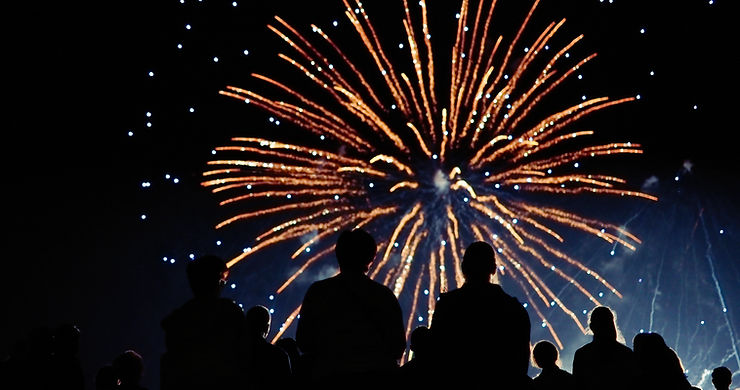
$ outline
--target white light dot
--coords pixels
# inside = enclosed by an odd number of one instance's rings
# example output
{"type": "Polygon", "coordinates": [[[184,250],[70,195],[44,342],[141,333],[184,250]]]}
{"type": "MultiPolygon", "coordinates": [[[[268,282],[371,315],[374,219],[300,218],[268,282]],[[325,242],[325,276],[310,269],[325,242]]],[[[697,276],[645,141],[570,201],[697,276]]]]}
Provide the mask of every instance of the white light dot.
{"type": "Polygon", "coordinates": [[[705,323],[705,321],[703,320],[699,322],[701,323],[699,324],[704,325],[705,323]]]}
{"type": "Polygon", "coordinates": [[[135,134],[131,131],[128,131],[127,135],[129,136],[133,136],[135,134]]]}
{"type": "Polygon", "coordinates": [[[336,20],[332,22],[333,26],[336,26],[334,27],[338,26],[338,22],[336,20]]]}
{"type": "Polygon", "coordinates": [[[186,24],[185,27],[188,31],[189,30],[191,29],[191,25],[190,24],[186,24]]]}
{"type": "Polygon", "coordinates": [[[237,288],[236,287],[236,284],[234,283],[233,283],[229,286],[233,289],[237,288]]]}
{"type": "Polygon", "coordinates": [[[641,99],[641,95],[639,94],[637,94],[636,97],[637,100],[640,100],[641,99]]]}
{"type": "Polygon", "coordinates": [[[222,242],[219,240],[217,240],[216,243],[217,246],[220,246],[222,242]]]}
{"type": "Polygon", "coordinates": [[[190,107],[189,110],[190,113],[194,113],[195,109],[192,107],[190,107]]]}
{"type": "Polygon", "coordinates": [[[399,43],[398,47],[399,49],[403,49],[404,45],[401,43],[399,43]]]}
{"type": "Polygon", "coordinates": [[[575,164],[574,162],[574,167],[577,168],[579,167],[579,163],[577,161],[575,164]]]}
{"type": "Polygon", "coordinates": [[[520,187],[517,183],[515,186],[514,184],[514,189],[517,190],[521,189],[520,188],[520,187]]]}
{"type": "Polygon", "coordinates": [[[334,198],[335,200],[339,200],[339,195],[335,195],[334,198]]]}
{"type": "Polygon", "coordinates": [[[237,7],[237,3],[235,0],[233,3],[232,1],[232,6],[235,7],[237,7]]]}
{"type": "Polygon", "coordinates": [[[644,34],[646,30],[643,28],[641,28],[640,31],[641,34],[644,34]]]}
{"type": "Polygon", "coordinates": [[[274,314],[274,309],[270,308],[272,309],[269,309],[270,314],[274,314]]]}
{"type": "Polygon", "coordinates": [[[154,77],[154,73],[155,72],[151,71],[149,73],[148,71],[148,75],[151,77],[154,77]]]}
{"type": "Polygon", "coordinates": [[[374,187],[374,183],[369,183],[369,187],[372,188],[374,187]]]}
{"type": "Polygon", "coordinates": [[[271,295],[267,298],[270,300],[274,300],[274,295],[271,295]]]}
{"type": "Polygon", "coordinates": [[[243,49],[243,54],[245,55],[249,55],[249,50],[245,49],[244,51],[243,49]]]}
{"type": "Polygon", "coordinates": [[[722,229],[720,229],[719,234],[724,234],[724,230],[722,229]]]}
{"type": "Polygon", "coordinates": [[[144,220],[148,217],[144,214],[142,214],[140,217],[141,220],[144,220]]]}

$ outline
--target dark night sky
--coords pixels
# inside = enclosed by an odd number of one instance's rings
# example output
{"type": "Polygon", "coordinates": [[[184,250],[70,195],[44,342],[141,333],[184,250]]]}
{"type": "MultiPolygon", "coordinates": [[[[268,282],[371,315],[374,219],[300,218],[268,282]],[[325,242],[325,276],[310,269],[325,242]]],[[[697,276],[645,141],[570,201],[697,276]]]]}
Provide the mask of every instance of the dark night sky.
{"type": "MultiPolygon", "coordinates": [[[[87,376],[126,347],[140,350],[147,361],[146,385],[156,389],[156,363],[163,346],[159,319],[188,296],[182,267],[169,267],[159,261],[164,253],[183,253],[191,249],[229,253],[212,245],[212,226],[224,216],[208,193],[199,187],[199,175],[212,147],[245,129],[243,120],[264,121],[265,115],[246,115],[236,104],[215,93],[226,84],[247,85],[251,69],[264,69],[281,45],[264,26],[275,13],[306,29],[311,21],[326,26],[334,19],[343,20],[340,1],[320,1],[305,9],[296,9],[291,1],[271,1],[266,4],[244,1],[234,12],[229,2],[167,2],[30,3],[7,16],[5,63],[10,65],[4,128],[5,208],[11,214],[6,223],[8,254],[3,262],[2,275],[2,352],[33,327],[77,322],[83,331],[82,350],[87,376]],[[197,49],[178,55],[173,45],[182,38],[197,49]],[[182,26],[189,21],[204,28],[186,39],[182,26]],[[247,60],[229,51],[240,46],[239,41],[252,52],[247,60]],[[158,190],[143,195],[140,183],[150,179],[158,190]],[[160,178],[167,172],[183,179],[177,186],[160,178]],[[196,105],[197,113],[189,118],[180,112],[189,104],[196,105]],[[145,127],[147,111],[155,112],[153,130],[145,127]],[[153,68],[160,76],[154,82],[145,75],[153,68]],[[146,224],[139,219],[141,212],[153,215],[146,224]],[[209,60],[214,54],[224,58],[219,65],[209,60]]],[[[735,108],[737,85],[735,63],[729,59],[737,36],[727,1],[645,2],[618,0],[613,4],[578,0],[578,6],[563,7],[546,0],[537,13],[546,21],[567,17],[568,34],[586,33],[583,47],[601,54],[591,66],[592,88],[622,96],[640,93],[643,99],[628,108],[621,107],[606,116],[603,126],[611,140],[640,142],[647,153],[623,166],[626,175],[638,186],[653,175],[669,182],[687,160],[692,162],[695,183],[733,209],[721,211],[736,224],[738,187],[735,108]]],[[[736,241],[728,250],[730,260],[737,265],[739,253],[736,241]]],[[[371,14],[378,4],[367,4],[371,14]]]]}

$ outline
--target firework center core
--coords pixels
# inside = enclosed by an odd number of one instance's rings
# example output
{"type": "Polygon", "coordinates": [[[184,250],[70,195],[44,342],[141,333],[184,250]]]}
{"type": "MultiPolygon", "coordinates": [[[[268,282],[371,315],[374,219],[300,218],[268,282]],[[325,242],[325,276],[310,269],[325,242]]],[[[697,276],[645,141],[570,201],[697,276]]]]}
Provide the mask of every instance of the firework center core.
{"type": "Polygon", "coordinates": [[[449,191],[450,187],[450,182],[447,177],[447,176],[441,169],[437,169],[434,175],[433,182],[436,190],[436,194],[440,195],[444,195],[449,191]]]}

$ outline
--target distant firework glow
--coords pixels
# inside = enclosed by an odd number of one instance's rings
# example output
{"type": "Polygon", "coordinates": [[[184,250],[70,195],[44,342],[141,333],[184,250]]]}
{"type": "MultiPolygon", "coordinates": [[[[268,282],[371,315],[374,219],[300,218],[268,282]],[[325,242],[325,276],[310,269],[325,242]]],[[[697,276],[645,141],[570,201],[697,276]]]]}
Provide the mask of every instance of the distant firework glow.
{"type": "MultiPolygon", "coordinates": [[[[564,229],[581,232],[634,251],[641,241],[622,227],[550,204],[546,200],[586,194],[633,197],[656,201],[655,196],[627,189],[626,179],[605,174],[581,172],[578,162],[610,155],[643,153],[640,145],[628,142],[582,144],[594,131],[574,128],[576,121],[597,111],[637,99],[600,97],[585,99],[542,115],[545,98],[577,73],[595,54],[574,61],[568,53],[584,36],[578,36],[557,48],[549,46],[566,19],[549,24],[532,42],[521,43],[537,5],[536,1],[510,39],[494,35],[491,22],[496,2],[464,0],[458,12],[456,33],[449,46],[434,47],[428,20],[427,3],[402,1],[402,24],[408,63],[393,61],[388,47],[360,1],[343,0],[346,16],[356,32],[357,46],[345,49],[315,24],[311,39],[277,16],[268,28],[288,44],[289,52],[278,56],[307,79],[301,86],[263,74],[251,75],[273,93],[230,86],[219,92],[269,112],[272,121],[283,121],[302,129],[288,141],[258,137],[234,137],[230,145],[215,148],[220,159],[211,160],[202,185],[223,196],[221,204],[244,205],[244,212],[222,221],[216,228],[269,216],[285,218],[258,235],[249,247],[228,261],[229,268],[270,245],[297,243],[291,257],[301,266],[276,289],[279,295],[312,266],[333,255],[333,244],[338,231],[362,226],[377,238],[379,251],[369,275],[408,301],[407,334],[424,312],[426,325],[431,321],[436,296],[463,283],[460,265],[463,249],[474,240],[488,241],[498,250],[498,277],[519,286],[527,305],[546,326],[544,309],[555,305],[585,333],[586,326],[540,275],[549,271],[581,292],[594,306],[601,303],[574,275],[583,273],[620,298],[622,294],[595,271],[560,249],[565,241],[564,229]],[[361,50],[363,56],[353,56],[349,50],[361,50]]],[[[274,339],[278,338],[297,317],[300,307],[290,313],[274,339]]],[[[564,348],[555,328],[547,327],[556,344],[564,348]]]]}

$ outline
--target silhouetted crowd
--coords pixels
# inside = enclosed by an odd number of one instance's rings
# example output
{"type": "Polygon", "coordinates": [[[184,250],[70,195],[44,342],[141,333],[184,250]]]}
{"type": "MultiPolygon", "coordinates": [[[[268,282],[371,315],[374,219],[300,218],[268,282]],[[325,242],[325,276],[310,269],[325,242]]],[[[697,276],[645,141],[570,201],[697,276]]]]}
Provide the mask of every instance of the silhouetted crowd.
{"type": "MultiPolygon", "coordinates": [[[[412,388],[498,389],[663,390],[699,389],[688,382],[679,357],[658,333],[639,333],[632,339],[632,349],[619,342],[615,312],[602,305],[591,310],[588,325],[594,339],[576,350],[570,373],[560,367],[558,348],[547,339],[531,344],[529,314],[520,302],[491,281],[497,269],[494,249],[486,242],[475,242],[466,248],[460,268],[465,280],[462,286],[439,295],[429,327],[419,326],[412,331],[408,340],[409,356],[404,359],[407,343],[401,308],[392,290],[366,276],[376,254],[376,241],[361,228],[342,232],[334,246],[340,273],[310,285],[302,301],[295,338],[282,338],[271,344],[267,339],[271,324],[270,310],[258,304],[245,311],[232,300],[220,296],[228,277],[228,268],[221,258],[203,255],[187,265],[187,277],[194,296],[162,320],[166,351],[160,358],[160,390],[221,389],[265,389],[312,388],[329,389],[412,388]],[[533,378],[527,376],[530,363],[542,371],[533,378]]],[[[85,388],[78,352],[79,331],[74,325],[64,325],[55,330],[34,334],[0,366],[0,389],[81,389],[85,388]]],[[[98,370],[95,380],[95,389],[144,390],[140,385],[144,359],[135,351],[129,349],[98,370]]],[[[712,382],[716,390],[728,390],[733,378],[728,367],[716,367],[712,372],[712,382]]]]}

